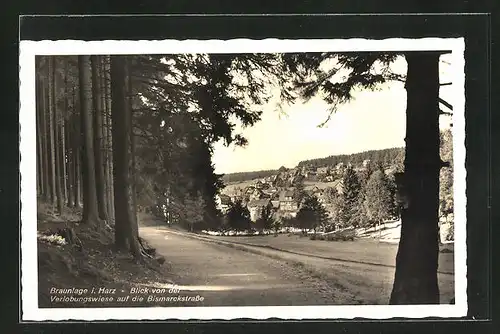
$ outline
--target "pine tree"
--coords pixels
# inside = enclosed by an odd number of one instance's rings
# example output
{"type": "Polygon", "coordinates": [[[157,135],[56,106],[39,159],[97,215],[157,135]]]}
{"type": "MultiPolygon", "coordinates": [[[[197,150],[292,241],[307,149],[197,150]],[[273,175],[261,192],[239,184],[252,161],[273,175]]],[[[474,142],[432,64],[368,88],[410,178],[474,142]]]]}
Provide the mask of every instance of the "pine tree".
{"type": "Polygon", "coordinates": [[[303,204],[298,213],[296,218],[298,222],[300,227],[304,232],[309,229],[313,229],[315,230],[320,227],[324,227],[329,224],[329,220],[328,213],[322,204],[318,200],[317,196],[307,196],[304,200],[303,204]]]}
{"type": "Polygon", "coordinates": [[[250,213],[246,206],[243,205],[241,201],[237,200],[239,201],[234,202],[226,214],[227,219],[229,227],[235,230],[239,231],[250,230],[252,222],[250,218],[250,213]]]}
{"type": "Polygon", "coordinates": [[[352,166],[348,166],[345,171],[342,180],[343,187],[342,196],[340,215],[340,222],[343,227],[346,227],[356,223],[356,214],[357,208],[359,204],[359,197],[361,189],[361,184],[357,175],[352,166]]]}
{"type": "Polygon", "coordinates": [[[255,224],[256,228],[263,230],[270,230],[273,226],[275,222],[273,215],[272,205],[268,205],[263,208],[261,213],[259,217],[256,221],[255,224]]]}
{"type": "Polygon", "coordinates": [[[108,220],[106,195],[107,191],[105,187],[105,183],[103,147],[103,107],[102,92],[103,90],[101,84],[100,75],[102,75],[99,70],[99,56],[91,56],[92,86],[93,124],[94,130],[93,134],[94,148],[95,172],[96,188],[99,218],[102,220],[108,220]]]}
{"type": "Polygon", "coordinates": [[[50,172],[49,176],[50,188],[50,199],[52,204],[56,205],[57,198],[56,189],[56,153],[55,130],[56,126],[55,119],[55,78],[55,57],[48,57],[48,119],[49,147],[50,165],[49,163],[50,172]]]}
{"type": "Polygon", "coordinates": [[[83,222],[89,224],[96,225],[100,222],[98,213],[97,194],[96,190],[94,152],[92,110],[92,87],[90,61],[90,56],[78,56],[79,80],[79,89],[80,95],[82,138],[83,145],[82,164],[83,178],[82,176],[83,186],[83,222]]]}
{"type": "Polygon", "coordinates": [[[203,220],[204,215],[203,214],[203,209],[205,205],[204,200],[202,195],[199,191],[195,196],[189,196],[186,198],[184,203],[185,211],[183,212],[181,220],[188,226],[190,232],[194,232],[195,230],[200,224],[203,220]]]}
{"type": "Polygon", "coordinates": [[[305,190],[304,181],[304,177],[300,175],[295,177],[294,182],[292,185],[294,188],[294,198],[300,206],[302,202],[305,198],[307,194],[305,190]]]}
{"type": "Polygon", "coordinates": [[[128,63],[125,56],[111,56],[111,87],[112,107],[113,111],[112,116],[113,156],[114,187],[115,223],[115,244],[118,249],[130,251],[135,259],[140,259],[141,255],[138,237],[137,217],[135,204],[134,167],[132,156],[134,154],[132,143],[133,138],[132,131],[132,119],[131,104],[128,93],[129,85],[129,78],[128,63]]]}
{"type": "Polygon", "coordinates": [[[366,196],[364,202],[368,219],[375,224],[379,224],[390,216],[393,202],[387,178],[383,171],[377,170],[371,176],[366,185],[366,196]]]}
{"type": "Polygon", "coordinates": [[[439,290],[437,282],[437,273],[439,249],[437,237],[439,201],[439,172],[443,165],[439,156],[439,60],[441,55],[450,52],[421,52],[391,53],[352,53],[338,54],[332,53],[300,54],[284,54],[284,77],[291,76],[297,95],[290,97],[292,101],[298,97],[308,99],[320,94],[332,107],[327,122],[338,106],[351,100],[356,87],[372,89],[379,84],[392,80],[404,80],[407,93],[406,114],[406,127],[404,173],[401,178],[407,190],[409,205],[401,210],[402,229],[396,264],[396,271],[390,304],[432,304],[439,303],[439,290]],[[399,56],[404,57],[408,65],[407,76],[403,78],[390,72],[389,66],[399,56]],[[332,78],[340,68],[351,70],[350,74],[339,80],[333,81],[332,78]],[[376,70],[377,65],[386,69],[381,71],[376,70]]]}

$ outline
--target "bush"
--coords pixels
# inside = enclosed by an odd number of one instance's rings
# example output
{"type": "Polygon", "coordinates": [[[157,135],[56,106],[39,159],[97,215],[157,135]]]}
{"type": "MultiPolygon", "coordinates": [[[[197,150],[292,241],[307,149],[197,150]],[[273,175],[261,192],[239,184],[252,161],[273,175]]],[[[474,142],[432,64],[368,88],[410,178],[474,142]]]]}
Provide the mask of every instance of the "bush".
{"type": "Polygon", "coordinates": [[[311,234],[309,237],[310,240],[316,240],[317,238],[316,234],[311,234]]]}
{"type": "Polygon", "coordinates": [[[326,235],[326,240],[329,241],[354,241],[356,234],[356,233],[354,229],[347,229],[349,230],[344,230],[332,233],[330,233],[326,235]]]}

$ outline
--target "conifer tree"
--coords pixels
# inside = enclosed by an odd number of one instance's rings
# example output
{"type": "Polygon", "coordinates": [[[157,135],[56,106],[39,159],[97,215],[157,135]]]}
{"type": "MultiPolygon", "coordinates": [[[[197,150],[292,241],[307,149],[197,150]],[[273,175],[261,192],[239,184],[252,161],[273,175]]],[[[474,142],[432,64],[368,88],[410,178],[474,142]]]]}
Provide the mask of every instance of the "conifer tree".
{"type": "Polygon", "coordinates": [[[346,227],[351,225],[355,222],[356,218],[356,214],[357,208],[359,204],[359,197],[361,189],[361,184],[359,179],[357,175],[352,166],[348,166],[345,171],[342,180],[342,197],[340,215],[340,222],[342,226],[346,227]]]}
{"type": "Polygon", "coordinates": [[[308,229],[313,229],[316,231],[317,228],[326,226],[329,221],[328,213],[322,204],[318,200],[317,196],[307,196],[304,201],[302,206],[297,214],[296,220],[298,221],[300,228],[304,231],[308,229]]]}
{"type": "Polygon", "coordinates": [[[393,200],[386,175],[382,171],[378,170],[373,172],[366,185],[366,196],[364,202],[368,219],[375,224],[381,224],[383,220],[388,218],[390,216],[392,207],[393,200]]]}
{"type": "Polygon", "coordinates": [[[238,200],[232,204],[226,215],[229,227],[235,230],[240,231],[249,230],[252,223],[250,217],[250,213],[246,206],[244,206],[240,200],[238,200]]]}

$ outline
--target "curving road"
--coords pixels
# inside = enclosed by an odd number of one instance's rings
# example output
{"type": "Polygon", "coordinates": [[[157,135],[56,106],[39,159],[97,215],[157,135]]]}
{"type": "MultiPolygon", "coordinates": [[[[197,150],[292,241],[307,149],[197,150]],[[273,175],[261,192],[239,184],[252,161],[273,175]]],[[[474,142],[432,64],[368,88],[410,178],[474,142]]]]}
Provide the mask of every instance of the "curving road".
{"type": "Polygon", "coordinates": [[[140,234],[145,239],[161,254],[166,258],[166,262],[171,266],[171,271],[176,274],[172,277],[175,283],[179,285],[182,293],[191,296],[199,295],[204,297],[204,301],[190,306],[254,306],[271,305],[275,306],[294,305],[346,304],[345,296],[338,294],[323,280],[309,276],[307,271],[289,265],[285,262],[211,243],[196,240],[182,236],[160,227],[141,227],[140,234]]]}
{"type": "MultiPolygon", "coordinates": [[[[171,230],[163,226],[142,226],[139,234],[156,248],[157,252],[165,257],[168,264],[175,275],[173,279],[180,287],[183,294],[191,296],[204,296],[203,302],[188,305],[199,306],[314,305],[379,304],[387,304],[391,290],[394,276],[394,268],[382,265],[374,265],[345,261],[337,261],[253,247],[244,247],[247,251],[193,238],[189,235],[171,230]]],[[[453,296],[454,276],[446,274],[439,275],[442,302],[447,303],[453,296]]]]}

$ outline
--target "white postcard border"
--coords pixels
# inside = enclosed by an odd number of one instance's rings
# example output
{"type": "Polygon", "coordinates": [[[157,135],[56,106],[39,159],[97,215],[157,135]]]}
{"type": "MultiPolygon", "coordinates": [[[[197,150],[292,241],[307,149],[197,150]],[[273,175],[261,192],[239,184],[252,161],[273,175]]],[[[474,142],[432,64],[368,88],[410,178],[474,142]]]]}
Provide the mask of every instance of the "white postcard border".
{"type": "Polygon", "coordinates": [[[20,145],[21,159],[20,163],[21,183],[21,271],[22,321],[101,320],[161,320],[168,319],[191,320],[204,320],[217,319],[226,320],[243,318],[258,319],[278,318],[283,319],[347,319],[360,318],[375,319],[441,317],[461,317],[467,314],[466,226],[465,111],[464,38],[436,38],[406,39],[395,38],[382,40],[352,39],[335,40],[319,39],[284,40],[275,39],[253,40],[246,39],[218,40],[109,41],[79,41],[75,40],[41,41],[20,41],[20,145]],[[35,77],[35,55],[123,54],[223,53],[250,53],[342,51],[416,51],[421,50],[452,50],[453,86],[455,93],[453,119],[455,242],[455,304],[404,306],[389,305],[361,306],[270,306],[234,307],[104,308],[74,308],[56,309],[38,308],[36,182],[36,162],[35,77]]]}

